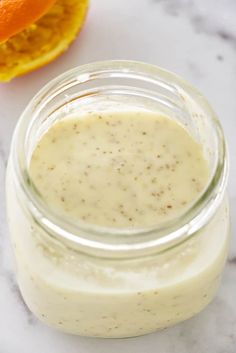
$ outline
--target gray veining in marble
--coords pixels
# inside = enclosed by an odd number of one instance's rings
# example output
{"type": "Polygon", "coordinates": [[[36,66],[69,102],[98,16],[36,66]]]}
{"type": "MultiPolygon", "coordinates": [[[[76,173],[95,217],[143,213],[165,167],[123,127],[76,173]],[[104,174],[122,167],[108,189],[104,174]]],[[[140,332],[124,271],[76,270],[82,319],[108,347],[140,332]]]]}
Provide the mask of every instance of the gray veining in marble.
{"type": "Polygon", "coordinates": [[[162,5],[167,14],[178,17],[183,15],[187,17],[190,21],[194,27],[196,31],[218,36],[223,40],[228,41],[236,48],[236,2],[233,0],[200,0],[196,1],[182,0],[150,0],[154,3],[157,3],[162,5]]]}
{"type": "Polygon", "coordinates": [[[46,67],[7,84],[0,84],[0,314],[0,353],[56,353],[118,353],[122,352],[137,353],[207,353],[236,353],[236,238],[232,237],[228,259],[221,286],[216,298],[208,308],[196,317],[175,327],[143,337],[123,340],[105,340],[91,339],[66,335],[55,331],[41,324],[30,312],[23,302],[15,280],[13,259],[10,247],[6,222],[4,182],[5,184],[5,169],[12,133],[19,116],[27,103],[44,84],[57,75],[74,66],[97,60],[110,59],[131,59],[145,61],[164,67],[181,75],[198,87],[208,98],[218,115],[224,128],[229,147],[231,163],[231,171],[229,183],[229,191],[232,219],[232,234],[236,233],[236,221],[234,216],[236,212],[236,125],[235,121],[236,109],[236,0],[92,0],[86,24],[79,38],[65,55],[46,67]]]}

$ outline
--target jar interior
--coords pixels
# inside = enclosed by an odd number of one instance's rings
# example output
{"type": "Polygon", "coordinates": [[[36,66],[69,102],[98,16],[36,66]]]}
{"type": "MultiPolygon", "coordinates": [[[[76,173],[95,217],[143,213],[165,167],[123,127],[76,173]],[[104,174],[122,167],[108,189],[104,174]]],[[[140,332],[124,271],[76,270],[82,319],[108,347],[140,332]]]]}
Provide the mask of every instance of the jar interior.
{"type": "Polygon", "coordinates": [[[36,106],[33,113],[35,117],[30,124],[25,142],[27,166],[29,164],[32,153],[38,141],[41,137],[49,128],[54,123],[59,120],[64,119],[73,114],[80,115],[85,115],[90,112],[138,111],[147,111],[166,116],[177,121],[184,126],[196,141],[202,146],[205,158],[208,162],[210,171],[210,180],[215,171],[219,158],[218,132],[213,125],[212,121],[201,106],[182,88],[173,83],[166,82],[157,78],[153,79],[127,71],[109,74],[109,72],[101,72],[79,76],[75,78],[70,82],[61,82],[59,87],[56,87],[40,101],[40,105],[36,106]]]}
{"type": "MultiPolygon", "coordinates": [[[[205,158],[208,162],[210,172],[209,181],[196,203],[182,219],[174,220],[167,226],[162,226],[158,229],[140,229],[138,243],[140,244],[144,241],[160,239],[166,234],[174,240],[178,238],[180,233],[188,237],[191,232],[186,232],[189,226],[188,222],[199,216],[206,204],[215,199],[216,195],[215,185],[217,185],[221,177],[224,164],[224,141],[220,125],[213,112],[203,97],[190,86],[178,77],[166,71],[145,64],[120,61],[122,62],[98,63],[94,69],[94,64],[87,65],[79,69],[75,69],[50,83],[38,94],[24,112],[19,130],[15,148],[23,152],[19,156],[19,166],[26,174],[29,182],[28,168],[34,148],[41,137],[49,128],[53,124],[57,121],[72,115],[84,115],[88,112],[146,111],[163,115],[175,120],[184,126],[198,143],[202,146],[205,158]],[[172,230],[177,231],[173,237],[172,230]]],[[[121,244],[127,241],[127,235],[136,234],[137,230],[127,230],[114,240],[111,236],[111,244],[117,247],[117,240],[121,244]]],[[[86,236],[99,244],[102,238],[98,236],[98,229],[92,229],[88,226],[86,236]]],[[[55,216],[51,224],[57,227],[57,231],[62,228],[55,216]]],[[[64,229],[71,230],[70,225],[63,225],[64,229]]],[[[107,229],[100,229],[101,234],[107,233],[107,229]]],[[[43,205],[41,204],[40,216],[42,215],[43,205]]],[[[34,208],[39,210],[39,204],[34,208]]],[[[44,220],[48,218],[44,213],[44,220]]],[[[198,228],[193,226],[195,232],[198,228]]],[[[116,230],[113,235],[117,235],[116,230]]]]}

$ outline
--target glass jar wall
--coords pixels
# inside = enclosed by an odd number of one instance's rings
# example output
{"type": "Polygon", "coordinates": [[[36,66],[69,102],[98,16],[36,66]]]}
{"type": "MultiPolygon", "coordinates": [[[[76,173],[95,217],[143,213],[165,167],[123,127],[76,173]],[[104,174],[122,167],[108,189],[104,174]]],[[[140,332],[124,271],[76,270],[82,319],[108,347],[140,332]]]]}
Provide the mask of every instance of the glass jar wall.
{"type": "Polygon", "coordinates": [[[229,229],[229,213],[225,189],[227,181],[228,165],[223,134],[217,118],[203,97],[184,81],[173,74],[152,66],[135,62],[116,61],[90,64],[70,71],[50,83],[32,100],[20,119],[13,137],[7,173],[7,199],[9,226],[16,259],[18,282],[25,302],[36,316],[49,325],[70,333],[88,336],[107,337],[128,337],[141,335],[167,327],[195,315],[211,301],[217,291],[227,252],[229,229]],[[74,222],[50,209],[34,187],[29,171],[29,165],[33,150],[41,137],[55,122],[66,118],[70,114],[91,112],[122,112],[133,111],[163,114],[181,123],[202,147],[210,170],[209,182],[196,201],[180,216],[163,224],[150,227],[120,229],[91,225],[80,220],[74,222]]]}

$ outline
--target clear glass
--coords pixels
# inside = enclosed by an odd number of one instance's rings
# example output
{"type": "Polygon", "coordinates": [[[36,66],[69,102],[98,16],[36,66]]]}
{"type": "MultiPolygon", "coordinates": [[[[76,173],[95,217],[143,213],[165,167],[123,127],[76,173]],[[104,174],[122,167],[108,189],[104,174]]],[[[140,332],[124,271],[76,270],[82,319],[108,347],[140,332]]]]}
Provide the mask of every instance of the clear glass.
{"type": "Polygon", "coordinates": [[[20,118],[13,137],[7,173],[7,199],[9,226],[16,259],[18,283],[26,304],[39,319],[52,326],[67,332],[81,335],[101,337],[128,337],[141,335],[169,326],[193,316],[205,307],[213,298],[217,289],[227,253],[229,230],[229,211],[225,191],[228,173],[228,163],[223,133],[217,118],[207,102],[196,90],[176,75],[153,66],[142,63],[123,61],[110,61],[90,64],[71,70],[51,82],[34,97],[20,118]],[[28,172],[29,164],[33,149],[44,132],[56,121],[76,112],[84,113],[91,111],[146,111],[162,113],[182,123],[202,146],[210,168],[210,178],[208,184],[198,199],[182,216],[151,228],[133,229],[120,229],[100,227],[85,223],[80,220],[73,222],[59,216],[47,207],[34,188],[28,172]]]}

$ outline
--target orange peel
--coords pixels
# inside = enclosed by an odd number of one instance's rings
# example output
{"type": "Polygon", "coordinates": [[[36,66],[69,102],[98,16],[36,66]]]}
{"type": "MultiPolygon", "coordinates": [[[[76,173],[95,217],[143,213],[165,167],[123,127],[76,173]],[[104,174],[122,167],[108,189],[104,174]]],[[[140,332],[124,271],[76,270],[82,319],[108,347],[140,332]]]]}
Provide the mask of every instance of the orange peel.
{"type": "Polygon", "coordinates": [[[21,31],[31,24],[33,23],[45,14],[53,4],[55,0],[38,1],[32,0],[0,0],[0,43],[6,40],[13,35],[21,31]]]}

